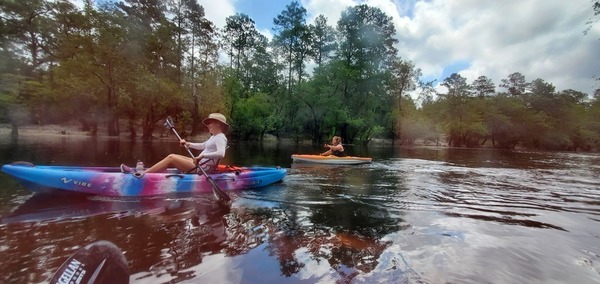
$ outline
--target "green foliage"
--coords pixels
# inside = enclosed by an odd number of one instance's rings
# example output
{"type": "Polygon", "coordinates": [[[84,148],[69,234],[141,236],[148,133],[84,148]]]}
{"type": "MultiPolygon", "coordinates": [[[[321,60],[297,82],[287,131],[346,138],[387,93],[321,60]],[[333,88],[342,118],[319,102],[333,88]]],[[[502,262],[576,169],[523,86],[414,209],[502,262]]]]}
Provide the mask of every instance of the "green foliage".
{"type": "Polygon", "coordinates": [[[527,110],[523,104],[516,98],[503,95],[499,95],[484,101],[485,105],[485,110],[483,113],[483,118],[488,129],[488,134],[492,141],[494,147],[506,149],[513,149],[525,135],[526,131],[522,128],[527,120],[525,116],[527,115],[527,110]]]}
{"type": "Polygon", "coordinates": [[[479,76],[472,84],[472,88],[476,95],[480,97],[484,97],[495,93],[495,87],[491,79],[490,79],[485,76],[479,76]]]}
{"type": "Polygon", "coordinates": [[[236,77],[230,69],[229,72],[225,71],[224,77],[223,88],[227,94],[229,94],[231,101],[235,102],[239,100],[243,91],[243,85],[240,79],[236,77]]]}
{"type": "Polygon", "coordinates": [[[244,139],[261,138],[266,134],[297,138],[308,138],[317,144],[330,139],[334,135],[342,136],[344,143],[367,143],[376,137],[399,139],[402,144],[414,143],[417,139],[436,140],[443,136],[451,146],[477,147],[490,141],[493,147],[510,149],[520,146],[562,150],[585,150],[600,149],[600,91],[590,99],[587,94],[573,90],[556,91],[552,84],[539,79],[528,82],[520,72],[514,72],[500,82],[501,93],[489,78],[482,76],[470,83],[458,73],[452,74],[441,83],[448,92],[436,93],[431,82],[420,82],[421,70],[410,61],[397,57],[396,33],[392,19],[380,9],[363,4],[351,7],[342,12],[334,30],[323,15],[318,16],[312,26],[306,23],[307,11],[297,2],[293,2],[274,18],[274,39],[270,41],[256,30],[254,21],[248,15],[238,14],[227,18],[225,27],[220,30],[205,18],[203,7],[195,1],[127,0],[96,5],[86,0],[82,10],[68,1],[25,0],[21,1],[0,1],[0,106],[3,110],[0,119],[15,126],[26,121],[37,123],[57,123],[75,120],[94,134],[103,122],[110,136],[122,132],[120,122],[126,121],[130,136],[136,136],[140,128],[143,139],[150,139],[154,130],[167,115],[175,117],[180,129],[192,128],[191,134],[206,130],[199,122],[210,112],[223,112],[231,121],[230,135],[244,139]],[[230,63],[219,63],[220,51],[229,55],[230,63]],[[318,66],[313,70],[305,70],[313,61],[318,66]],[[419,101],[411,96],[420,91],[419,101]]]}
{"type": "MultiPolygon", "coordinates": [[[[306,60],[313,55],[312,45],[313,35],[310,27],[306,25],[307,10],[296,1],[293,1],[278,15],[272,20],[275,26],[273,29],[276,33],[273,40],[273,46],[281,52],[286,69],[287,92],[288,96],[292,97],[292,101],[296,101],[294,86],[294,82],[301,83],[305,74],[306,60]]],[[[291,117],[292,125],[298,113],[290,109],[288,113],[291,117]]]]}
{"type": "Polygon", "coordinates": [[[529,87],[530,84],[525,81],[525,76],[518,72],[516,72],[509,75],[507,79],[502,79],[499,86],[508,89],[509,94],[517,97],[523,95],[529,87]]]}
{"type": "Polygon", "coordinates": [[[397,51],[393,45],[398,41],[394,38],[395,30],[390,18],[379,9],[363,5],[347,8],[342,14],[337,26],[341,41],[334,70],[336,78],[339,78],[343,101],[348,113],[353,115],[340,127],[342,139],[351,143],[356,139],[362,143],[368,143],[373,135],[383,134],[382,128],[386,121],[386,115],[389,111],[390,92],[386,88],[392,84],[388,81],[392,78],[388,68],[395,59],[397,51]]]}
{"type": "Polygon", "coordinates": [[[597,89],[594,95],[594,97],[590,104],[589,110],[586,114],[584,125],[584,130],[588,137],[589,136],[588,140],[591,143],[588,144],[595,145],[596,149],[600,149],[600,120],[597,118],[600,117],[600,89],[597,89]]]}
{"type": "Polygon", "coordinates": [[[271,98],[267,95],[262,93],[258,93],[249,98],[240,100],[236,102],[236,107],[237,111],[234,118],[236,122],[236,129],[242,137],[248,139],[251,137],[257,137],[261,140],[266,133],[274,130],[277,123],[277,117],[273,115],[273,107],[271,98]]]}
{"type": "Polygon", "coordinates": [[[238,76],[241,76],[242,72],[241,67],[247,59],[249,50],[253,47],[257,37],[259,35],[256,30],[254,22],[247,14],[235,14],[237,15],[227,17],[226,24],[224,32],[225,50],[230,57],[231,66],[236,70],[238,76]]]}
{"type": "Polygon", "coordinates": [[[0,75],[0,122],[5,123],[9,123],[15,125],[20,125],[26,123],[30,117],[29,113],[24,106],[26,106],[18,95],[20,82],[22,82],[26,78],[13,74],[5,73],[0,75]]]}
{"type": "Polygon", "coordinates": [[[321,67],[323,63],[327,62],[331,58],[333,53],[337,47],[337,43],[335,41],[336,33],[333,27],[329,26],[327,23],[327,18],[323,15],[319,15],[315,20],[315,24],[309,26],[310,31],[310,35],[312,36],[311,42],[312,44],[311,49],[312,49],[311,53],[318,67],[321,67]]]}

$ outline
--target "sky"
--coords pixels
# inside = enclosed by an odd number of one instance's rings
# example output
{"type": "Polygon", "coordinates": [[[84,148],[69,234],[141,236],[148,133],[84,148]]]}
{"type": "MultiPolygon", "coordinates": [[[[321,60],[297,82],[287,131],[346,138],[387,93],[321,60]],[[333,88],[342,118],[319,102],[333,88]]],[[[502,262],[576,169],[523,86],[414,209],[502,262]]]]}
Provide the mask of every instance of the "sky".
{"type": "MultiPolygon", "coordinates": [[[[600,75],[600,21],[595,23],[585,36],[584,32],[593,18],[592,0],[502,0],[347,0],[297,0],[307,11],[307,23],[312,23],[319,14],[326,16],[330,25],[335,27],[342,11],[352,6],[363,4],[378,8],[391,17],[396,29],[397,47],[401,58],[412,61],[423,73],[422,79],[428,81],[436,80],[438,91],[446,92],[439,84],[452,73],[458,73],[470,83],[480,76],[487,76],[497,85],[515,71],[523,74],[528,82],[540,78],[556,87],[556,91],[571,89],[591,94],[600,87],[600,81],[596,80],[600,75]]],[[[226,18],[237,13],[246,14],[255,21],[257,30],[269,38],[273,37],[273,19],[293,1],[285,0],[197,0],[205,8],[206,18],[220,28],[224,27],[226,18]]],[[[496,91],[505,91],[502,87],[496,91]]]]}

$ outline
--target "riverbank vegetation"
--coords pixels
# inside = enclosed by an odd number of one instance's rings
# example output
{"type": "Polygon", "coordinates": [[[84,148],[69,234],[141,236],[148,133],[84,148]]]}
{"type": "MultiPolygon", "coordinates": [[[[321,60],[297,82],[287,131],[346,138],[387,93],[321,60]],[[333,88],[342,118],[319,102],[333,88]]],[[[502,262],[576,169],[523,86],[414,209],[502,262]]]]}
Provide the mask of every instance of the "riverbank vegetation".
{"type": "MultiPolygon", "coordinates": [[[[128,0],[96,6],[89,0],[82,9],[68,1],[23,0],[0,2],[0,52],[3,59],[0,65],[0,123],[10,123],[16,136],[19,126],[27,124],[45,125],[77,122],[89,135],[121,135],[150,139],[156,135],[165,117],[172,115],[185,134],[195,135],[205,130],[200,121],[210,112],[222,112],[231,121],[230,135],[237,139],[262,139],[267,134],[281,138],[310,139],[315,143],[329,140],[334,134],[342,136],[344,143],[365,144],[375,138],[392,139],[401,144],[409,144],[418,139],[437,141],[443,138],[451,146],[477,147],[486,143],[498,148],[530,147],[560,150],[600,150],[600,88],[593,95],[574,90],[559,90],[541,78],[530,80],[516,70],[500,82],[494,82],[483,74],[471,83],[455,72],[441,83],[447,92],[435,91],[432,82],[421,82],[421,70],[409,60],[398,56],[396,32],[390,17],[378,8],[360,5],[346,9],[337,23],[331,23],[321,14],[313,24],[307,24],[307,11],[297,2],[293,2],[274,18],[274,36],[271,41],[258,32],[252,19],[243,13],[227,17],[225,27],[217,27],[206,19],[203,8],[193,0],[159,1],[128,0]]],[[[600,10],[596,3],[592,9],[600,10]]]]}

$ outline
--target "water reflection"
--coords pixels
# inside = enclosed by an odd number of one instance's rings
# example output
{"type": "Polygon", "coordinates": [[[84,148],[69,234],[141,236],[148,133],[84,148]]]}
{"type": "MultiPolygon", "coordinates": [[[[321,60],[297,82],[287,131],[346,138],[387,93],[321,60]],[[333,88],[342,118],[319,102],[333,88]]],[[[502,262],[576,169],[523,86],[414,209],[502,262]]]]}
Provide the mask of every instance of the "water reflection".
{"type": "MultiPolygon", "coordinates": [[[[424,148],[383,148],[353,149],[376,159],[372,164],[356,166],[335,166],[291,163],[291,154],[318,152],[312,146],[273,144],[261,145],[231,141],[227,164],[290,167],[284,182],[257,190],[231,193],[234,202],[231,208],[218,207],[211,195],[177,196],[136,199],[107,198],[88,196],[53,196],[31,195],[7,176],[2,175],[0,240],[2,283],[44,282],[79,246],[101,239],[109,240],[123,249],[129,262],[132,283],[200,283],[204,282],[231,283],[544,283],[593,283],[600,279],[599,255],[600,189],[600,156],[595,154],[424,148]]],[[[69,138],[45,143],[0,144],[2,159],[27,160],[37,163],[113,166],[123,162],[140,160],[150,163],[181,149],[170,141],[145,144],[115,140],[75,142],[69,138]]]]}
{"type": "MultiPolygon", "coordinates": [[[[2,253],[20,260],[22,264],[42,262],[37,266],[36,281],[42,281],[56,269],[64,258],[90,240],[105,239],[113,241],[125,251],[133,275],[133,280],[154,279],[169,279],[177,282],[197,278],[199,273],[188,269],[200,266],[207,255],[222,254],[230,258],[247,253],[266,244],[265,250],[278,261],[281,274],[288,277],[298,273],[305,268],[305,261],[297,258],[299,250],[312,259],[327,263],[346,283],[358,274],[371,272],[378,263],[378,257],[390,243],[379,240],[383,235],[398,230],[398,226],[385,226],[385,218],[368,210],[354,210],[346,206],[341,210],[326,206],[315,206],[306,211],[298,207],[278,208],[224,208],[216,204],[210,195],[184,198],[150,198],[128,199],[66,194],[49,197],[43,194],[35,194],[9,215],[2,217],[2,229],[5,243],[9,248],[2,253]],[[35,231],[36,239],[29,247],[18,241],[30,235],[32,226],[36,227],[35,231]],[[26,260],[18,251],[32,249],[32,254],[26,260]],[[47,243],[43,250],[36,247],[42,243],[47,243]],[[310,214],[308,218],[301,217],[310,214]]],[[[11,279],[16,280],[31,276],[15,272],[11,279]]]]}

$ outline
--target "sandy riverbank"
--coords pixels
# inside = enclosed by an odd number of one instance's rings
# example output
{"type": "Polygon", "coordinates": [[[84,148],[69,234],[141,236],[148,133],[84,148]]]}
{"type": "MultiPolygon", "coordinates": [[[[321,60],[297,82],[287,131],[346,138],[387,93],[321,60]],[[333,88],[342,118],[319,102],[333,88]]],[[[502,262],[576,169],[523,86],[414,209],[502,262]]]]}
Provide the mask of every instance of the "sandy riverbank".
{"type": "MultiPolygon", "coordinates": [[[[88,139],[92,137],[89,131],[82,131],[79,126],[75,125],[23,125],[18,128],[19,138],[32,139],[40,139],[47,138],[51,139],[55,138],[84,139],[88,139]]],[[[120,139],[121,140],[130,140],[129,132],[121,131],[120,136],[107,136],[107,131],[103,129],[99,129],[98,134],[95,138],[120,139]]],[[[0,137],[9,137],[12,132],[11,126],[6,124],[0,124],[0,137]]],[[[166,129],[161,133],[157,131],[154,135],[156,139],[173,139],[174,135],[166,129]]],[[[208,137],[208,132],[206,135],[202,134],[197,137],[198,140],[205,136],[208,137]]],[[[141,136],[141,128],[138,132],[138,140],[141,136]]]]}
{"type": "MultiPolygon", "coordinates": [[[[26,125],[18,127],[19,135],[32,136],[40,135],[61,136],[69,135],[70,136],[77,136],[90,137],[89,133],[84,131],[80,131],[76,126],[52,125],[26,125]]],[[[0,135],[11,135],[12,129],[10,125],[4,124],[0,124],[0,135]]]]}
{"type": "MultiPolygon", "coordinates": [[[[19,137],[24,138],[41,138],[45,137],[49,138],[66,137],[76,139],[80,138],[85,139],[92,137],[88,131],[81,131],[79,125],[50,125],[24,125],[19,127],[19,137]]],[[[121,135],[117,137],[113,137],[106,135],[106,130],[102,129],[99,129],[97,138],[129,139],[129,132],[121,132],[121,135]]],[[[156,139],[173,139],[174,135],[166,129],[161,132],[157,131],[154,135],[156,139]]],[[[443,142],[438,145],[429,141],[426,142],[419,140],[411,146],[448,147],[443,142]]],[[[11,126],[7,124],[0,124],[0,136],[9,137],[12,132],[11,126]]],[[[373,139],[368,145],[391,145],[392,141],[389,139],[373,139]]],[[[276,137],[271,135],[267,135],[263,142],[268,143],[276,143],[278,142],[276,137]]],[[[209,134],[206,132],[188,139],[199,140],[207,139],[209,134]]],[[[295,139],[280,139],[280,141],[287,141],[295,143],[295,139]]],[[[302,144],[308,144],[313,143],[309,140],[299,142],[302,144]]],[[[141,135],[141,128],[137,133],[141,135]]]]}

